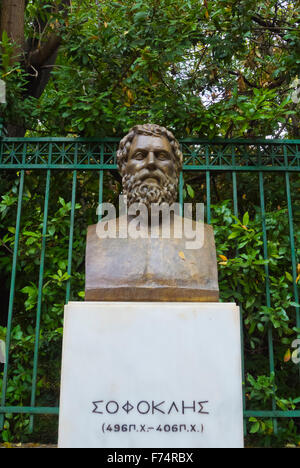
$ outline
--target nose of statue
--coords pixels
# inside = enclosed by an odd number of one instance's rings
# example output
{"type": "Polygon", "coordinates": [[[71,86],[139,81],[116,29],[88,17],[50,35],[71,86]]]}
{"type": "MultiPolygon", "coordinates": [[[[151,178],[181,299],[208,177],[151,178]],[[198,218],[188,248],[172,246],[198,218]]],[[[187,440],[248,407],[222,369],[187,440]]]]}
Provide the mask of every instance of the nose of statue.
{"type": "Polygon", "coordinates": [[[155,155],[153,152],[149,152],[146,161],[146,165],[148,169],[154,169],[156,168],[156,164],[155,155]]]}

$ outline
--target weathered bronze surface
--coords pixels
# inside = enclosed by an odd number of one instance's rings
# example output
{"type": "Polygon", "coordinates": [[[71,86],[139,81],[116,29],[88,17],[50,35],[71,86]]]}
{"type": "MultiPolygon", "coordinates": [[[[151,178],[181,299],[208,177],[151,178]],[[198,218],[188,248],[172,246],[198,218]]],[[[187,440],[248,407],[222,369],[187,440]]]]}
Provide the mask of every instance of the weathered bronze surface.
{"type": "MultiPolygon", "coordinates": [[[[117,221],[117,238],[98,238],[95,225],[89,227],[87,238],[86,265],[86,301],[112,301],[215,302],[219,300],[217,264],[213,228],[204,224],[204,244],[202,248],[190,250],[185,247],[187,239],[183,237],[179,239],[172,234],[170,239],[148,237],[144,239],[118,238],[118,234],[123,224],[128,222],[128,218],[121,217],[117,221]]],[[[179,174],[182,166],[182,156],[179,145],[173,135],[162,127],[148,125],[135,127],[121,142],[118,154],[118,162],[123,181],[123,193],[127,195],[128,205],[143,202],[148,208],[150,214],[150,203],[166,203],[171,204],[176,201],[179,174]]],[[[172,219],[172,229],[182,223],[183,219],[176,215],[172,219]]]]}

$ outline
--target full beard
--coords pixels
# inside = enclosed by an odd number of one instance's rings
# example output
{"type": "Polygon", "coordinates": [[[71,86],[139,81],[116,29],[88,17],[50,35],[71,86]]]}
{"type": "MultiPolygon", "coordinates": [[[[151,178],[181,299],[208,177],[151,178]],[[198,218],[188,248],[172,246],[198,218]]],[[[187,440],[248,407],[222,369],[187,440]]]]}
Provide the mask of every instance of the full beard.
{"type": "Polygon", "coordinates": [[[160,205],[164,203],[171,205],[176,202],[177,196],[178,178],[171,178],[167,176],[159,171],[156,171],[152,174],[146,174],[150,177],[155,176],[159,178],[159,186],[155,184],[145,182],[146,175],[138,173],[134,175],[125,175],[123,178],[123,193],[127,198],[128,207],[134,203],[143,204],[147,207],[148,211],[151,209],[151,204],[156,204],[160,205]]]}

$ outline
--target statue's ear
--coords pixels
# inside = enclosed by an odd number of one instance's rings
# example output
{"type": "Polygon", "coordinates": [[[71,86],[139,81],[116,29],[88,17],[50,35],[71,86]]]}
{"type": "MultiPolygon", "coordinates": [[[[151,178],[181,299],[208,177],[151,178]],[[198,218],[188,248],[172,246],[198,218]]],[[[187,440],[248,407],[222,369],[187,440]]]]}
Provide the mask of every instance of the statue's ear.
{"type": "Polygon", "coordinates": [[[125,173],[127,163],[128,159],[126,157],[126,160],[123,160],[120,169],[119,167],[119,171],[121,178],[123,178],[125,173]]]}

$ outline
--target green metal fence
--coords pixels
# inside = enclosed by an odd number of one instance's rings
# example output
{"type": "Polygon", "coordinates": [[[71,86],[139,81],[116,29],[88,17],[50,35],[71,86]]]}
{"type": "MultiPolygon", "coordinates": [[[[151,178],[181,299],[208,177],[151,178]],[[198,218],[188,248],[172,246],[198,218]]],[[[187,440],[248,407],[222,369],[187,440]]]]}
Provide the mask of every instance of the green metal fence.
{"type": "MultiPolygon", "coordinates": [[[[33,426],[33,417],[37,414],[58,414],[59,407],[40,407],[36,405],[36,393],[38,373],[39,342],[43,297],[44,262],[47,245],[46,239],[49,201],[51,193],[51,183],[57,171],[69,171],[73,173],[68,262],[68,274],[72,275],[72,261],[77,179],[80,172],[95,171],[99,177],[99,202],[103,202],[104,171],[116,170],[116,155],[119,139],[23,138],[9,138],[2,136],[0,143],[0,171],[15,171],[20,178],[18,200],[9,303],[6,346],[7,350],[7,359],[4,370],[0,411],[0,431],[3,424],[5,415],[12,413],[25,413],[31,415],[31,430],[33,426]],[[18,256],[24,184],[28,171],[43,171],[46,175],[46,182],[44,200],[44,215],[38,287],[38,297],[36,315],[34,355],[32,373],[32,385],[30,406],[7,406],[7,387],[9,382],[10,350],[18,256]]],[[[215,141],[186,139],[181,141],[184,158],[183,172],[197,172],[205,175],[205,182],[207,213],[207,222],[211,223],[211,182],[214,175],[227,173],[230,177],[232,185],[232,197],[235,216],[239,216],[239,199],[238,192],[239,176],[244,173],[258,177],[257,191],[259,192],[260,206],[262,215],[263,247],[264,258],[268,259],[267,230],[265,216],[265,189],[264,185],[266,174],[279,174],[284,185],[288,211],[289,235],[291,254],[291,267],[293,279],[293,293],[295,303],[299,304],[299,293],[296,281],[298,264],[293,216],[293,195],[291,188],[290,178],[300,173],[300,140],[293,141],[283,140],[219,140],[215,141]]],[[[251,417],[273,418],[276,431],[276,418],[300,418],[300,410],[283,411],[277,410],[275,399],[269,411],[248,411],[244,397],[244,419],[251,417]]],[[[272,329],[270,327],[268,337],[270,373],[275,371],[272,329]]],[[[269,267],[266,263],[265,267],[266,285],[266,305],[271,306],[269,267]]],[[[295,305],[295,326],[300,327],[300,309],[295,305]]],[[[71,282],[68,281],[66,289],[66,302],[70,300],[71,282]]],[[[183,174],[180,179],[180,201],[183,202],[183,174]]],[[[240,304],[242,313],[244,304],[240,304]]]]}

